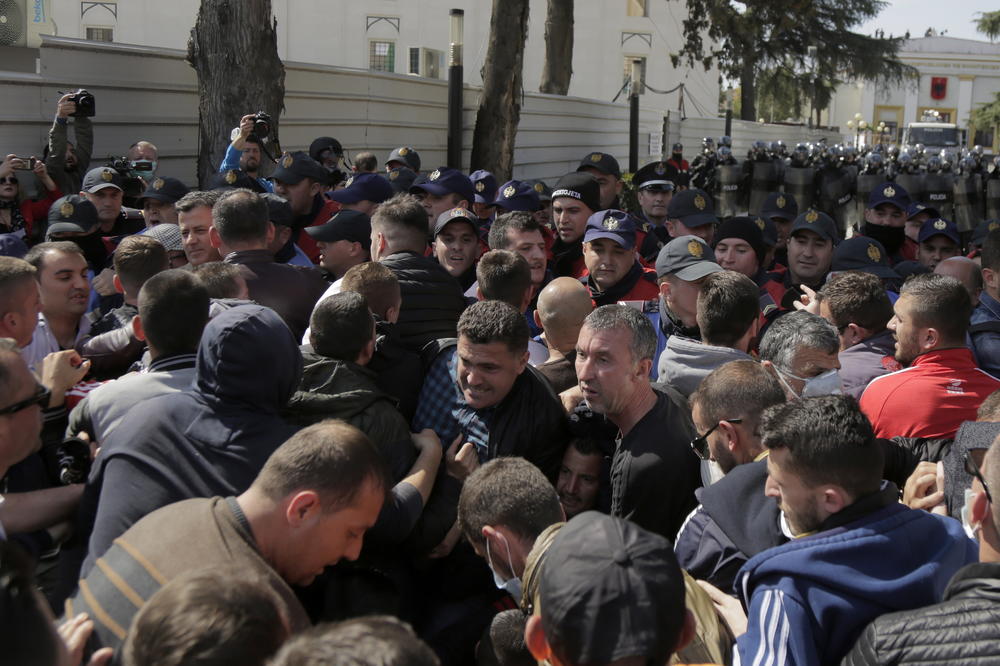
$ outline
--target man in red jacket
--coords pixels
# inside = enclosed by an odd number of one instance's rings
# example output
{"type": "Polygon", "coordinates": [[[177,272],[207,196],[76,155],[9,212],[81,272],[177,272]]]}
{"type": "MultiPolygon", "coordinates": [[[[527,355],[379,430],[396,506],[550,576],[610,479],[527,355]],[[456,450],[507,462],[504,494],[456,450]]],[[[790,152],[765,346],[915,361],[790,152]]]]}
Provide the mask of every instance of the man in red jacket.
{"type": "Polygon", "coordinates": [[[324,197],[322,193],[329,175],[325,168],[305,152],[298,151],[291,153],[286,153],[282,156],[272,177],[276,194],[288,200],[295,217],[292,224],[292,240],[303,250],[313,263],[318,263],[320,252],[315,240],[310,236],[300,232],[305,227],[324,224],[341,208],[340,204],[324,197]]]}
{"type": "Polygon", "coordinates": [[[620,301],[645,301],[657,298],[659,294],[655,271],[643,267],[637,259],[635,218],[622,211],[608,210],[593,214],[588,220],[583,245],[583,257],[589,274],[581,279],[590,291],[596,306],[616,303],[620,301]]]}
{"type": "Polygon", "coordinates": [[[889,438],[897,436],[933,438],[953,438],[962,421],[975,421],[977,408],[989,394],[1000,388],[1000,381],[978,368],[972,353],[965,344],[971,309],[970,297],[964,286],[954,278],[936,274],[924,274],[912,277],[902,288],[900,297],[894,305],[894,315],[888,325],[895,338],[895,357],[906,369],[875,378],[861,395],[860,404],[862,410],[872,423],[877,437],[889,438]]]}

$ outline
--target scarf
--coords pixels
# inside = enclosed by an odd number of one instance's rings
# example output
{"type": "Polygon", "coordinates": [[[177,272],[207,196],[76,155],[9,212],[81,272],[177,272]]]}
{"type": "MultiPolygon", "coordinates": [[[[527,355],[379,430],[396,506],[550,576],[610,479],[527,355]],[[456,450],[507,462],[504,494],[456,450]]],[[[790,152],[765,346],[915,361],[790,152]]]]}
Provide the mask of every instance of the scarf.
{"type": "Polygon", "coordinates": [[[5,231],[8,233],[25,229],[26,224],[18,200],[0,200],[0,210],[10,210],[10,227],[5,231]]]}

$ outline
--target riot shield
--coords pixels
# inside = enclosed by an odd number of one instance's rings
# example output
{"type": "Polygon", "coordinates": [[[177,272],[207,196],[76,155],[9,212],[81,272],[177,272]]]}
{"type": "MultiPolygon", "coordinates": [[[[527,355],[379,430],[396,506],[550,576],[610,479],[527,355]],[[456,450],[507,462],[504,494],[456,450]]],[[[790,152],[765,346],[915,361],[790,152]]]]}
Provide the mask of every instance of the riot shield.
{"type": "Polygon", "coordinates": [[[817,187],[817,200],[814,207],[831,216],[836,223],[842,239],[850,221],[854,216],[853,205],[853,199],[855,184],[851,172],[846,169],[838,167],[819,170],[816,175],[817,187]]]}
{"type": "Polygon", "coordinates": [[[784,173],[784,191],[792,195],[798,204],[799,211],[803,211],[813,205],[815,188],[814,182],[815,172],[812,167],[797,167],[789,166],[784,173]]]}
{"type": "Polygon", "coordinates": [[[856,212],[855,217],[859,220],[859,224],[864,220],[864,213],[871,193],[877,186],[886,181],[886,176],[883,172],[875,174],[862,174],[857,177],[856,185],[855,208],[856,212]]]}
{"type": "Polygon", "coordinates": [[[950,173],[929,173],[924,176],[925,193],[923,198],[920,202],[937,210],[942,218],[949,220],[954,220],[954,175],[950,173]]]}
{"type": "Polygon", "coordinates": [[[954,189],[954,220],[960,232],[967,232],[972,230],[984,219],[985,209],[982,193],[982,182],[979,174],[964,174],[955,176],[954,189]]]}
{"type": "Polygon", "coordinates": [[[993,178],[987,181],[986,186],[986,219],[991,219],[1000,218],[1000,179],[993,178]]]}
{"type": "Polygon", "coordinates": [[[739,200],[740,196],[739,188],[743,175],[742,167],[736,163],[732,165],[721,165],[716,168],[716,192],[714,193],[717,216],[721,218],[730,217],[740,214],[739,200]]]}
{"type": "Polygon", "coordinates": [[[750,187],[750,193],[748,210],[759,212],[767,196],[778,189],[779,177],[777,163],[771,160],[764,162],[754,162],[750,187]]]}
{"type": "Polygon", "coordinates": [[[917,174],[901,173],[896,176],[894,180],[906,190],[910,197],[911,201],[918,202],[924,202],[925,198],[924,182],[925,174],[917,174]]]}

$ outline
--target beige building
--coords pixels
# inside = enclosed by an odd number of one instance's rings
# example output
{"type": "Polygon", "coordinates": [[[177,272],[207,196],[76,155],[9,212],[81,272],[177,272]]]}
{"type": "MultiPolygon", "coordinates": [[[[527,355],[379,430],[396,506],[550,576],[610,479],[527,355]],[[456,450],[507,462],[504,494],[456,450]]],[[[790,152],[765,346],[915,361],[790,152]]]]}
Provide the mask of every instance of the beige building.
{"type": "Polygon", "coordinates": [[[876,126],[882,121],[895,132],[894,136],[909,123],[919,122],[926,112],[935,111],[943,122],[955,123],[961,128],[968,130],[966,140],[968,146],[979,144],[997,151],[1000,138],[991,128],[970,128],[969,119],[971,110],[995,100],[995,94],[1000,91],[1000,44],[935,35],[908,40],[900,52],[900,60],[918,69],[919,77],[913,84],[889,87],[871,82],[853,82],[842,85],[836,93],[830,108],[830,124],[838,126],[845,135],[853,137],[856,131],[846,124],[859,113],[868,124],[876,126]]]}

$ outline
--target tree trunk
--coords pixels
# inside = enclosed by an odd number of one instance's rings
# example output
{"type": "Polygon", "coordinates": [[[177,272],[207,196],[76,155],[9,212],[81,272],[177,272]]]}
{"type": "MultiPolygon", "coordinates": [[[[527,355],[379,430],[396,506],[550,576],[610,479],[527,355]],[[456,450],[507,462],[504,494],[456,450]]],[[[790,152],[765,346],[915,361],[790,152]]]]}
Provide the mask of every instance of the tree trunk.
{"type": "Polygon", "coordinates": [[[545,28],[545,61],[543,67],[540,88],[541,93],[567,95],[572,75],[572,64],[574,37],[574,0],[548,0],[545,28]]]}
{"type": "Polygon", "coordinates": [[[284,67],[278,56],[276,41],[276,25],[270,0],[201,0],[197,20],[189,38],[187,61],[197,71],[199,99],[199,151],[197,167],[199,183],[204,186],[221,161],[230,140],[230,132],[245,114],[263,111],[272,117],[270,142],[264,146],[273,155],[279,115],[284,108],[284,67]]]}
{"type": "Polygon", "coordinates": [[[510,179],[513,166],[514,146],[520,114],[523,57],[528,28],[529,0],[493,0],[490,41],[482,71],[483,85],[476,120],[471,157],[471,170],[484,169],[492,172],[500,183],[510,179]]]}
{"type": "Polygon", "coordinates": [[[747,57],[744,61],[740,72],[741,116],[741,120],[757,121],[756,106],[756,72],[755,63],[752,58],[747,57]]]}

